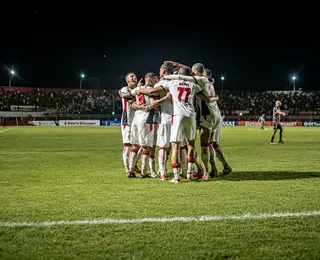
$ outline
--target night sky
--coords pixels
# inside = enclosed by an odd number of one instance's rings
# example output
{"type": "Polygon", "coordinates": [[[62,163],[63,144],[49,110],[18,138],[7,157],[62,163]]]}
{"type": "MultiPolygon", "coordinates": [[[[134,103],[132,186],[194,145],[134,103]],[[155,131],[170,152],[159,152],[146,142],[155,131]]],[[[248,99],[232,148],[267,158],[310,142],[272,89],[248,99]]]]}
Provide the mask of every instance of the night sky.
{"type": "Polygon", "coordinates": [[[101,88],[119,89],[124,83],[124,77],[127,72],[134,71],[140,79],[146,73],[152,71],[158,73],[161,63],[166,60],[173,60],[190,66],[194,63],[201,62],[212,71],[215,78],[217,89],[220,85],[220,76],[225,76],[224,88],[228,90],[292,90],[291,79],[293,75],[297,76],[296,87],[305,90],[314,90],[319,89],[318,78],[318,68],[320,68],[320,40],[317,32],[303,32],[294,30],[277,32],[270,26],[265,24],[238,24],[230,26],[215,21],[213,26],[207,22],[206,26],[201,26],[184,23],[146,22],[151,19],[136,19],[133,23],[132,19],[122,19],[123,24],[119,24],[110,18],[105,24],[56,24],[36,23],[34,18],[32,24],[22,23],[13,24],[8,31],[3,33],[6,40],[2,39],[0,47],[0,86],[8,86],[9,70],[12,66],[17,74],[12,80],[12,86],[78,88],[81,71],[87,76],[83,83],[83,88],[88,87],[88,77],[101,77],[101,88]]]}

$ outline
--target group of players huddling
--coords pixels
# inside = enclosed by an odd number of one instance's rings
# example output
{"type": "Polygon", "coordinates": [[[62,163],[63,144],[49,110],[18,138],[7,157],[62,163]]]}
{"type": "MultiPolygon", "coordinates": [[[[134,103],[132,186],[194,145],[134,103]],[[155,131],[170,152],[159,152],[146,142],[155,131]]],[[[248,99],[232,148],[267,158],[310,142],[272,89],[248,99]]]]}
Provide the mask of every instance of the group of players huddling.
{"type": "Polygon", "coordinates": [[[180,183],[182,179],[192,180],[213,178],[222,175],[228,175],[232,170],[226,159],[222,149],[218,144],[221,140],[221,129],[222,117],[217,103],[218,97],[215,92],[214,85],[214,79],[210,70],[205,68],[202,63],[197,63],[190,67],[171,61],[166,61],[161,65],[159,75],[152,72],[146,73],[143,84],[142,79],[138,82],[136,74],[132,72],[128,73],[125,78],[127,85],[118,91],[122,99],[123,111],[121,121],[121,128],[124,147],[123,154],[123,161],[127,177],[135,178],[137,173],[142,178],[150,177],[157,178],[159,174],[160,180],[168,180],[168,173],[166,165],[171,152],[171,160],[174,177],[170,182],[175,183],[180,183]],[[201,159],[195,149],[195,143],[198,128],[201,147],[201,159]],[[222,173],[217,172],[216,157],[223,163],[222,173]],[[158,172],[155,168],[155,156],[158,156],[158,172]],[[141,172],[137,166],[137,160],[141,158],[141,172]]]}

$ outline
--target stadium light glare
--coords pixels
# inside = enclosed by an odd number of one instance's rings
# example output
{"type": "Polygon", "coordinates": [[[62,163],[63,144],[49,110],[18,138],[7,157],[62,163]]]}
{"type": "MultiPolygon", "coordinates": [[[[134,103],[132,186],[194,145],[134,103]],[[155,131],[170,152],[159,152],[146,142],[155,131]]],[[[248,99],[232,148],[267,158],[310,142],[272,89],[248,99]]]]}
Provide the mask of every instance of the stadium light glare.
{"type": "Polygon", "coordinates": [[[224,80],[226,78],[223,76],[222,75],[221,80],[224,80]]]}

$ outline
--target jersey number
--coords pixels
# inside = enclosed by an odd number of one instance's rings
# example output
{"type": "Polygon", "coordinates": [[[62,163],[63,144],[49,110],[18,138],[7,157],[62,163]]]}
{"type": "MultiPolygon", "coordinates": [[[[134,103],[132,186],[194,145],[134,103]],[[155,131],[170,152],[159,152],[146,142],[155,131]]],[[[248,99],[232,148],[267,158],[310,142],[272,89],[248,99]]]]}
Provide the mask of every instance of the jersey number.
{"type": "Polygon", "coordinates": [[[190,88],[186,88],[178,87],[179,95],[178,94],[178,99],[180,102],[184,101],[182,102],[188,103],[189,96],[191,92],[191,89],[190,88]]]}
{"type": "Polygon", "coordinates": [[[144,94],[139,94],[138,97],[138,105],[145,105],[146,104],[146,100],[144,94]]]}

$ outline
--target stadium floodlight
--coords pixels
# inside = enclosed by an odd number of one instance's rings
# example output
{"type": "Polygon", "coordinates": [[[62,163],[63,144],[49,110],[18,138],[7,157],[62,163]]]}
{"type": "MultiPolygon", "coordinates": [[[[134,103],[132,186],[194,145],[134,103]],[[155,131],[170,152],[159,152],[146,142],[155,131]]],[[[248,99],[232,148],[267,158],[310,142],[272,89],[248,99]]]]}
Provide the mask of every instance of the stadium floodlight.
{"type": "Polygon", "coordinates": [[[80,76],[80,89],[82,89],[82,84],[84,77],[85,79],[85,74],[83,73],[81,73],[80,76]]]}
{"type": "Polygon", "coordinates": [[[293,91],[296,91],[295,83],[296,79],[296,76],[292,76],[293,86],[293,91]]]}
{"type": "Polygon", "coordinates": [[[221,77],[222,82],[225,78],[224,76],[221,76],[221,77]]]}
{"type": "Polygon", "coordinates": [[[12,69],[11,68],[9,75],[10,73],[9,80],[9,87],[11,87],[11,84],[13,75],[15,75],[15,71],[12,69]]]}

